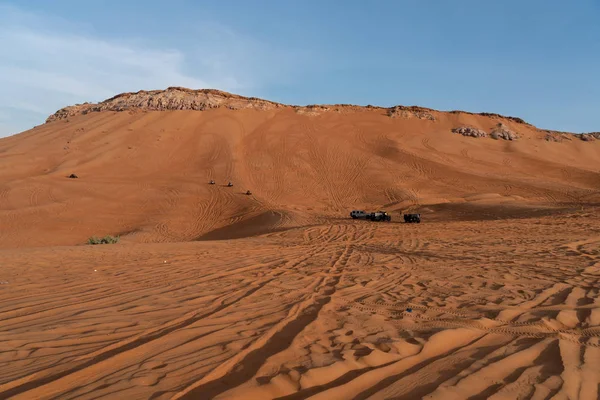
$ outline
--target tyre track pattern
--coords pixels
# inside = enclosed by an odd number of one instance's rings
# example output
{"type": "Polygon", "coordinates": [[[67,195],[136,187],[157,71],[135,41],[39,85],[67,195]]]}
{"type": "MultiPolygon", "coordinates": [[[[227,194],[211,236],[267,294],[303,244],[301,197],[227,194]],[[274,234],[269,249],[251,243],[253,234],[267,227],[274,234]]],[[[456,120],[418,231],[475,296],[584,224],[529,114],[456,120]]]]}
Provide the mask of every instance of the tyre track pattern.
{"type": "Polygon", "coordinates": [[[305,134],[307,138],[307,144],[309,151],[309,156],[316,167],[317,179],[319,183],[325,190],[327,192],[332,204],[334,210],[344,210],[344,202],[339,194],[338,183],[331,180],[330,171],[327,161],[327,154],[324,157],[323,151],[327,152],[327,147],[320,145],[321,140],[317,140],[316,134],[318,133],[315,127],[307,121],[306,123],[302,125],[302,130],[305,134]]]}
{"type": "MultiPolygon", "coordinates": [[[[368,368],[353,362],[357,369],[306,391],[304,387],[295,394],[300,399],[316,394],[338,399],[329,392],[375,372],[408,360],[390,346],[400,341],[411,348],[426,348],[436,335],[448,333],[447,343],[466,333],[482,339],[438,357],[424,350],[419,365],[383,376],[368,389],[386,398],[388,388],[410,398],[410,388],[422,390],[416,397],[435,390],[447,379],[460,379],[461,363],[452,358],[485,349],[488,356],[476,358],[490,364],[534,345],[575,346],[569,354],[581,354],[581,365],[585,366],[600,345],[600,326],[593,318],[599,307],[596,281],[600,275],[599,238],[590,237],[588,228],[576,220],[549,218],[539,225],[534,221],[505,222],[499,227],[478,227],[482,232],[474,233],[472,224],[451,223],[430,229],[424,224],[416,229],[352,220],[292,230],[261,238],[219,243],[201,243],[162,255],[131,249],[131,255],[114,254],[108,249],[97,249],[98,274],[80,271],[86,256],[63,248],[66,274],[55,275],[38,253],[20,254],[22,265],[8,260],[16,269],[27,271],[37,268],[44,273],[47,285],[14,292],[7,298],[0,290],[0,316],[8,327],[0,333],[0,341],[18,335],[10,365],[0,354],[0,397],[35,398],[41,388],[56,397],[66,398],[115,396],[100,385],[119,365],[124,371],[149,360],[163,363],[164,376],[153,387],[125,386],[119,397],[169,393],[176,398],[210,397],[273,389],[270,383],[276,376],[287,377],[285,370],[297,371],[300,379],[314,367],[312,356],[337,369],[344,360],[334,354],[358,360],[375,351],[368,368]],[[71,330],[71,324],[86,333],[76,354],[42,357],[32,348],[40,345],[31,333],[48,335],[41,346],[60,346],[65,339],[62,325],[71,330]],[[142,326],[126,325],[102,328],[115,313],[106,310],[118,310],[132,319],[151,321],[142,326]],[[407,387],[405,378],[421,376],[420,385],[407,387]],[[86,344],[99,331],[106,341],[86,344]],[[29,354],[27,366],[14,354],[29,354]],[[75,295],[81,304],[64,304],[75,295]],[[456,374],[437,374],[457,368],[456,374]],[[177,369],[183,361],[189,368],[177,369]],[[393,360],[379,365],[378,359],[393,360]],[[229,338],[221,340],[225,329],[229,338]],[[526,235],[535,228],[536,236],[526,235]],[[498,240],[499,231],[507,236],[498,240]]],[[[182,188],[164,186],[166,204],[177,205],[182,188]]],[[[499,380],[497,389],[512,389],[511,380],[499,380]]],[[[552,356],[548,362],[540,358],[538,368],[556,362],[552,356]]]]}

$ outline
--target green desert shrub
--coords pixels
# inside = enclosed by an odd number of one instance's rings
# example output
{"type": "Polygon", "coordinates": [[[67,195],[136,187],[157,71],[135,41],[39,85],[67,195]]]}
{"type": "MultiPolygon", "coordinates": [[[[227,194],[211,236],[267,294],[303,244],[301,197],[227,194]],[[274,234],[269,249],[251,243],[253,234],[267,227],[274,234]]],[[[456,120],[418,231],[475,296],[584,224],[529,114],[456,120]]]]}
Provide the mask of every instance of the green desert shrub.
{"type": "Polygon", "coordinates": [[[118,236],[114,237],[114,236],[107,235],[107,236],[100,238],[96,237],[92,237],[88,239],[88,244],[94,245],[99,244],[114,244],[118,242],[119,241],[119,237],[118,236]]]}

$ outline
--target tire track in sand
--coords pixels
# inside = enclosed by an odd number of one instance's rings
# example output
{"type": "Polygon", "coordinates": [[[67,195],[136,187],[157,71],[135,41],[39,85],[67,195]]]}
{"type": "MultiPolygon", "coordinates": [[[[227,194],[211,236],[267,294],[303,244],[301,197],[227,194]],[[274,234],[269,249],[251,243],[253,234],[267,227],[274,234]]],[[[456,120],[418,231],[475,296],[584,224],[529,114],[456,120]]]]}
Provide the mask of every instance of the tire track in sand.
{"type": "Polygon", "coordinates": [[[244,289],[236,291],[230,300],[221,299],[209,307],[193,311],[160,326],[109,346],[90,354],[75,359],[80,362],[75,365],[62,366],[16,380],[0,386],[0,397],[17,399],[21,398],[28,399],[35,398],[37,392],[46,396],[62,393],[64,387],[74,387],[80,382],[97,378],[100,372],[110,373],[112,366],[116,359],[130,359],[131,356],[144,357],[144,347],[157,346],[157,342],[176,330],[180,330],[229,307],[259,290],[274,278],[269,278],[244,289]]]}
{"type": "Polygon", "coordinates": [[[293,305],[287,316],[249,346],[226,362],[219,366],[200,380],[173,396],[173,400],[180,399],[212,398],[244,383],[252,378],[269,357],[286,349],[291,341],[310,324],[316,320],[322,308],[331,301],[340,279],[340,273],[346,265],[351,255],[351,248],[347,246],[335,258],[328,270],[329,276],[323,278],[315,288],[311,297],[300,303],[293,305]]]}
{"type": "Polygon", "coordinates": [[[315,127],[308,122],[302,125],[303,131],[308,139],[308,143],[309,155],[316,167],[317,177],[317,183],[324,187],[329,196],[330,199],[333,203],[334,209],[339,210],[344,209],[344,203],[337,192],[337,186],[331,179],[329,172],[329,168],[325,159],[319,150],[321,149],[319,142],[314,134],[316,133],[315,127]]]}

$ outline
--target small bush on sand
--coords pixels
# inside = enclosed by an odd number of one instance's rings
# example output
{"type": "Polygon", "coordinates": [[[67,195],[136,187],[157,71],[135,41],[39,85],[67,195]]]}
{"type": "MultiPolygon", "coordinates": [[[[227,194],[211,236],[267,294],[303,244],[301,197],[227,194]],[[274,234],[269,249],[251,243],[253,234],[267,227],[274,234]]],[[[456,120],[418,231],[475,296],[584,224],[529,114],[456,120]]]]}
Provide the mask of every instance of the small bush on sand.
{"type": "Polygon", "coordinates": [[[94,245],[99,244],[114,244],[118,242],[119,241],[119,237],[117,236],[115,237],[108,235],[102,238],[94,237],[92,237],[88,239],[88,244],[94,245]]]}

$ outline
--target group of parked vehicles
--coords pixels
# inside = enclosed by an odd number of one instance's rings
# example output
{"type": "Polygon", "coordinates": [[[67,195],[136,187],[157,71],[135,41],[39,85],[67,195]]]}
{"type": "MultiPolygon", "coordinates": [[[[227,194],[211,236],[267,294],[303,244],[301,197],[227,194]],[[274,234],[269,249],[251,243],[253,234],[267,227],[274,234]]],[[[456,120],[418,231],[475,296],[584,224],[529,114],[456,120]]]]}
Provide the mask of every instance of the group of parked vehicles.
{"type": "MultiPolygon", "coordinates": [[[[351,218],[356,219],[364,219],[372,221],[380,221],[391,222],[391,216],[385,211],[367,212],[363,210],[353,210],[350,214],[351,218]]],[[[405,223],[421,223],[420,214],[416,213],[411,214],[405,214],[403,215],[405,223]]]]}
{"type": "MultiPolygon", "coordinates": [[[[350,212],[350,217],[354,219],[363,219],[373,221],[378,221],[391,222],[391,215],[386,212],[381,210],[373,212],[367,212],[363,210],[354,210],[350,212]]],[[[420,223],[421,221],[419,213],[413,213],[411,214],[403,214],[405,224],[406,223],[420,223]]],[[[231,187],[233,186],[232,182],[228,182],[227,187],[231,187]]],[[[209,184],[214,185],[215,181],[210,179],[209,184]]],[[[247,190],[246,195],[250,195],[252,194],[250,190],[247,190]]]]}

